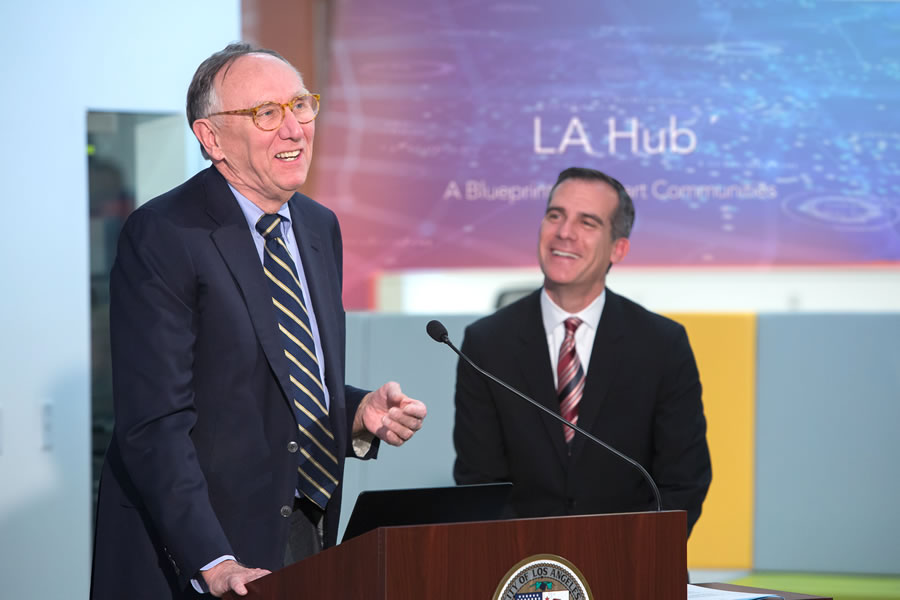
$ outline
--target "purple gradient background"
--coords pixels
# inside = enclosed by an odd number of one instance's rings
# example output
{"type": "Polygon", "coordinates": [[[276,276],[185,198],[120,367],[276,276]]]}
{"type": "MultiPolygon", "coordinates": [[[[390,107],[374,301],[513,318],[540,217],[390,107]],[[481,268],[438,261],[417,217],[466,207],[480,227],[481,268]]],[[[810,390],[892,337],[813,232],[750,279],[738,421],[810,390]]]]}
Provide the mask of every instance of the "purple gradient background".
{"type": "Polygon", "coordinates": [[[371,307],[373,281],[384,270],[451,267],[515,267],[536,265],[537,228],[547,199],[544,194],[513,203],[445,197],[448,184],[482,181],[489,186],[550,186],[559,171],[573,164],[601,169],[633,189],[637,218],[627,265],[810,265],[900,262],[900,4],[880,2],[632,2],[628,3],[568,2],[369,2],[345,0],[339,2],[316,148],[319,199],[338,212],[344,233],[345,303],[349,309],[371,307]],[[631,152],[627,140],[617,140],[616,153],[609,152],[607,130],[610,117],[621,131],[634,119],[650,130],[653,143],[672,118],[696,135],[696,149],[690,154],[631,152]],[[649,192],[653,183],[663,180],[670,185],[767,185],[776,197],[664,199],[649,192]],[[561,154],[535,153],[534,117],[541,118],[541,147],[558,147],[572,118],[580,120],[593,151],[572,144],[561,154]]]}

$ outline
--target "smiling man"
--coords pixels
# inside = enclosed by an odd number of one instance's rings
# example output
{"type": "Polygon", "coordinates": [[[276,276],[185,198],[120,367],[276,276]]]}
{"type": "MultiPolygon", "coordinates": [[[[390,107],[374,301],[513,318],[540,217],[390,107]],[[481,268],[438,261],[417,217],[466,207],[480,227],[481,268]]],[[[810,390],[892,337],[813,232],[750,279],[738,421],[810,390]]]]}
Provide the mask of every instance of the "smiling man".
{"type": "Polygon", "coordinates": [[[234,43],[200,64],[186,96],[188,121],[212,166],[132,213],[122,232],[111,277],[111,336],[116,424],[101,477],[96,526],[91,598],[161,600],[233,592],[245,596],[247,583],[336,543],[345,457],[374,458],[380,440],[400,446],[420,428],[427,410],[420,401],[407,397],[393,381],[372,392],[344,385],[345,319],[342,304],[342,240],[334,212],[296,191],[305,183],[312,155],[319,97],[306,89],[299,73],[277,53],[234,43]]]}
{"type": "MultiPolygon", "coordinates": [[[[633,203],[622,184],[602,172],[584,168],[564,169],[551,191],[539,232],[538,257],[544,277],[544,287],[468,327],[461,350],[479,366],[642,464],[658,484],[664,509],[684,509],[688,516],[688,533],[697,520],[712,477],[699,376],[684,327],[606,289],[607,270],[627,256],[635,213],[633,203]]],[[[457,373],[454,439],[457,455],[453,473],[458,484],[512,481],[512,509],[521,517],[655,510],[655,495],[638,470],[482,376],[460,360],[457,373]]]]}

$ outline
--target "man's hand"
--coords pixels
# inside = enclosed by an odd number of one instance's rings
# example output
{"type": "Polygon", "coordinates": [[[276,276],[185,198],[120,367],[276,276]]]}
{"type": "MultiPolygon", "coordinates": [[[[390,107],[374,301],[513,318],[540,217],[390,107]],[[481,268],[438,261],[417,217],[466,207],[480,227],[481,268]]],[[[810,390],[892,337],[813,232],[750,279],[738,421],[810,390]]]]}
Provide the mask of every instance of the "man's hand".
{"type": "Polygon", "coordinates": [[[260,578],[271,573],[271,571],[264,569],[245,567],[233,560],[226,560],[205,571],[201,571],[212,596],[221,597],[226,591],[231,591],[240,596],[247,595],[248,591],[245,584],[249,582],[260,578]]]}
{"type": "Polygon", "coordinates": [[[402,393],[399,383],[389,382],[364,397],[355,415],[353,430],[355,436],[367,431],[373,434],[390,445],[399,446],[411,438],[421,427],[427,412],[425,404],[402,393]]]}

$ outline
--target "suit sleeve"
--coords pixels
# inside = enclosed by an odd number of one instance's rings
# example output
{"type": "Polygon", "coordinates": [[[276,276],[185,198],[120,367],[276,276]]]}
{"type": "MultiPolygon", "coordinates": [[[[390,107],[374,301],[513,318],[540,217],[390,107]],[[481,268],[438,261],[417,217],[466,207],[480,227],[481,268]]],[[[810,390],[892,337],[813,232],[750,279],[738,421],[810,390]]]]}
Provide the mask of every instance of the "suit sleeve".
{"type": "MultiPolygon", "coordinates": [[[[460,358],[458,363],[455,396],[455,420],[453,437],[456,453],[453,475],[457,484],[491,483],[510,480],[509,468],[501,429],[502,425],[492,386],[484,377],[460,358]]],[[[473,328],[468,327],[460,350],[478,364],[484,364],[478,350],[484,347],[473,328]]]]}
{"type": "Polygon", "coordinates": [[[706,423],[702,403],[702,389],[693,353],[683,327],[678,326],[675,335],[671,336],[670,347],[665,354],[668,358],[660,385],[653,427],[654,445],[652,472],[662,497],[663,509],[678,509],[687,511],[688,529],[689,534],[700,515],[702,505],[711,481],[711,464],[706,438],[706,423]]]}
{"type": "Polygon", "coordinates": [[[117,256],[111,275],[111,342],[116,425],[114,434],[128,478],[135,491],[137,508],[146,512],[160,538],[160,543],[178,567],[184,586],[199,568],[217,556],[234,554],[210,503],[207,487],[190,434],[197,419],[193,390],[192,371],[196,335],[196,280],[189,252],[171,223],[150,210],[137,210],[129,219],[120,237],[117,256]]]}

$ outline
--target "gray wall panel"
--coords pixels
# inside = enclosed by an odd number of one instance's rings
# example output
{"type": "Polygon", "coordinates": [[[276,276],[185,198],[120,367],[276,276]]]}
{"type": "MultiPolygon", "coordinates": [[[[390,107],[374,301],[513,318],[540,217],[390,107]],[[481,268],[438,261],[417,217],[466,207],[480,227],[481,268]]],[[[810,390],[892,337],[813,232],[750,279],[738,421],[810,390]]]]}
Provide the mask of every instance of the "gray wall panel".
{"type": "Polygon", "coordinates": [[[451,341],[459,347],[465,326],[475,320],[478,316],[429,316],[352,313],[347,315],[347,383],[371,390],[390,380],[399,382],[405,393],[426,403],[428,412],[424,427],[411,441],[398,448],[383,443],[376,461],[350,460],[346,463],[342,514],[339,535],[342,535],[357,495],[363,490],[445,486],[453,485],[452,466],[455,455],[452,443],[452,432],[454,413],[453,398],[457,357],[447,346],[432,341],[425,331],[426,322],[437,317],[447,326],[451,341]]]}
{"type": "Polygon", "coordinates": [[[896,508],[900,490],[897,462],[900,456],[900,315],[761,315],[759,319],[756,458],[756,498],[754,568],[763,569],[900,574],[900,512],[896,508]]]}

